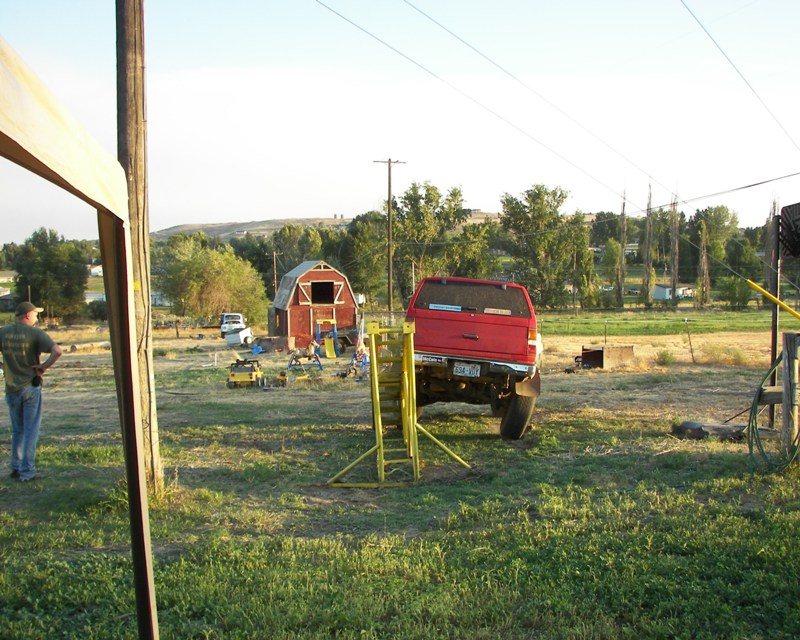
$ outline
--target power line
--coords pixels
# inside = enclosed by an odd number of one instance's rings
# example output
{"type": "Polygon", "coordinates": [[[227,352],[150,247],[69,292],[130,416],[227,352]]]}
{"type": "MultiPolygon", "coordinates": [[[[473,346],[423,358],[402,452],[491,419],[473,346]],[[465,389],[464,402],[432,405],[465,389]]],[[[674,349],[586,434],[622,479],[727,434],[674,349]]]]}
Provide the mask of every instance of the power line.
{"type": "MultiPolygon", "coordinates": [[[[689,204],[689,203],[735,192],[755,187],[762,186],[769,183],[794,177],[800,176],[800,172],[797,172],[788,174],[733,188],[705,195],[687,199],[678,199],[683,204],[689,204]]],[[[670,205],[660,205],[654,208],[664,208],[670,205]]],[[[644,213],[643,209],[633,213],[644,213]]]]}
{"type": "Polygon", "coordinates": [[[770,110],[768,106],[751,84],[706,28],[696,15],[692,11],[687,4],[685,0],[680,0],[682,4],[732,67],[744,82],[757,99],[787,137],[796,149],[800,152],[800,147],[795,141],[774,113],[770,110]]]}
{"type": "MultiPolygon", "coordinates": [[[[402,0],[411,8],[443,30],[516,82],[587,133],[643,174],[654,180],[654,182],[666,190],[671,192],[671,189],[662,184],[641,167],[558,106],[507,69],[427,13],[408,0],[402,0]]],[[[692,202],[735,192],[763,185],[772,182],[798,176],[800,172],[790,174],[706,195],[685,199],[679,199],[681,203],[687,205],[692,202]]],[[[714,43],[718,45],[683,0],[681,0],[689,12],[706,32],[714,43]]],[[[755,91],[723,51],[723,55],[727,58],[755,94],[755,91]]],[[[632,213],[646,213],[642,209],[632,213]]],[[[655,208],[664,208],[671,205],[662,205],[655,208]]]]}
{"type": "Polygon", "coordinates": [[[593,181],[618,197],[623,197],[614,188],[608,185],[588,171],[575,163],[525,130],[521,127],[493,109],[484,104],[466,92],[417,61],[326,4],[320,0],[316,0],[316,2],[363,33],[394,52],[437,80],[441,82],[460,95],[523,135],[580,172],[593,181]]]}
{"type": "MultiPolygon", "coordinates": [[[[651,178],[650,174],[636,163],[588,128],[579,121],[507,69],[448,28],[408,0],[403,0],[406,4],[474,52],[542,101],[588,134],[648,178],[651,178]]],[[[672,190],[656,180],[656,184],[668,191],[672,190]]]]}

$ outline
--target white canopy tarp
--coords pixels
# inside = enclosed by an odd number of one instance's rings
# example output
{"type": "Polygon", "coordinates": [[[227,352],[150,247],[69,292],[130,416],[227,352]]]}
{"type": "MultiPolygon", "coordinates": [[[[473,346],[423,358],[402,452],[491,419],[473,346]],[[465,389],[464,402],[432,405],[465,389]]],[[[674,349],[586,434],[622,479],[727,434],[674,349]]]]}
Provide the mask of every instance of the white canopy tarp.
{"type": "Polygon", "coordinates": [[[140,637],[157,637],[157,628],[146,485],[143,454],[140,395],[136,342],[127,182],[123,168],[116,159],[98,144],[59,103],[4,40],[0,36],[0,155],[68,191],[96,209],[107,300],[117,394],[125,455],[130,509],[133,559],[140,637]]]}

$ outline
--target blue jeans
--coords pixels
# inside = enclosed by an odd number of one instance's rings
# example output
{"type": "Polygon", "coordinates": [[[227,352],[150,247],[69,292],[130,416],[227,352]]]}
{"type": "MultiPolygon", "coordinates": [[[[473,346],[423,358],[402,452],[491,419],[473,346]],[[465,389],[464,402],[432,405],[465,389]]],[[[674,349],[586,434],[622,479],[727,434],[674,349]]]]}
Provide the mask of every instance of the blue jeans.
{"type": "Polygon", "coordinates": [[[21,479],[30,479],[36,475],[35,464],[36,448],[38,443],[42,413],[42,400],[41,387],[29,385],[18,391],[6,391],[6,401],[9,408],[12,434],[11,441],[11,468],[19,473],[21,479]]]}

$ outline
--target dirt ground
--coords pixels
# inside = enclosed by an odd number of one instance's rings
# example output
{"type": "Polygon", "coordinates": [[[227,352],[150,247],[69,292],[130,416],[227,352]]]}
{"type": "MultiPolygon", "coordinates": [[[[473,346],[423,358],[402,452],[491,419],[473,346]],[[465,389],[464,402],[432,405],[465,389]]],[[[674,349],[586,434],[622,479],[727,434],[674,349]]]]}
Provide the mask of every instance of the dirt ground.
{"type": "MultiPolygon", "coordinates": [[[[764,332],[704,334],[692,337],[691,344],[687,336],[647,336],[601,339],[586,336],[552,337],[546,341],[542,373],[542,395],[537,406],[543,409],[592,409],[613,414],[637,414],[665,419],[722,422],[747,409],[770,364],[770,335],[764,332]],[[634,358],[612,369],[581,369],[574,361],[584,348],[633,345],[634,358]]],[[[50,374],[45,409],[48,416],[55,419],[61,411],[74,413],[74,406],[85,406],[87,420],[107,420],[116,412],[111,355],[100,335],[73,346],[64,341],[65,355],[50,374]]],[[[247,351],[230,349],[217,335],[185,335],[177,339],[174,334],[160,332],[154,338],[155,366],[157,373],[226,367],[238,357],[258,357],[265,367],[282,368],[289,361],[286,353],[250,355],[247,351]]],[[[326,376],[344,370],[351,354],[347,353],[336,361],[324,361],[326,376]]],[[[192,390],[186,388],[180,402],[190,402],[192,390]]],[[[220,372],[220,388],[224,390],[225,378],[220,372]]],[[[488,407],[474,407],[474,411],[488,411],[488,407]]],[[[331,387],[331,399],[336,398],[336,389],[331,387]]],[[[169,400],[165,391],[162,395],[165,402],[169,400]]]]}

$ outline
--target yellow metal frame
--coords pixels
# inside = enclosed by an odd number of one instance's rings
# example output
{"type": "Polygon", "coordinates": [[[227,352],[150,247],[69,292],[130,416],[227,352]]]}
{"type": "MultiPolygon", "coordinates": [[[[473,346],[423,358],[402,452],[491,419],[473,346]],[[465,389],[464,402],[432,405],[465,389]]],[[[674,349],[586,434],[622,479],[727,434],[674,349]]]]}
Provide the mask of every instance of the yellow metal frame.
{"type": "Polygon", "coordinates": [[[800,319],[800,314],[785,303],[751,280],[747,279],[746,282],[749,287],[760,293],[768,299],[779,306],[797,319],[800,319]]]}
{"type": "Polygon", "coordinates": [[[377,322],[367,323],[370,363],[370,380],[373,422],[376,444],[328,481],[328,485],[347,487],[377,487],[406,485],[408,481],[388,482],[386,470],[391,465],[410,464],[412,482],[420,479],[419,433],[423,434],[454,460],[467,469],[471,466],[418,424],[416,420],[417,409],[414,358],[414,323],[406,322],[400,327],[381,327],[377,322]],[[342,482],[341,478],[373,454],[376,456],[378,482],[342,482]],[[388,420],[397,424],[402,428],[403,448],[386,448],[383,435],[384,423],[388,420]],[[401,355],[396,355],[399,346],[401,355]],[[398,457],[387,458],[387,454],[398,457]]]}

